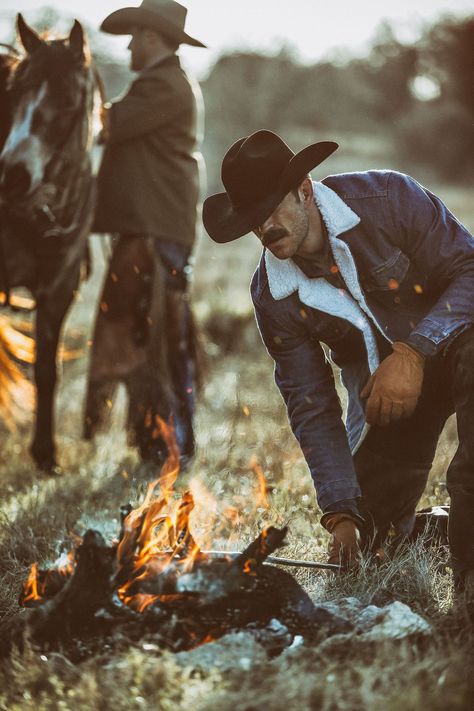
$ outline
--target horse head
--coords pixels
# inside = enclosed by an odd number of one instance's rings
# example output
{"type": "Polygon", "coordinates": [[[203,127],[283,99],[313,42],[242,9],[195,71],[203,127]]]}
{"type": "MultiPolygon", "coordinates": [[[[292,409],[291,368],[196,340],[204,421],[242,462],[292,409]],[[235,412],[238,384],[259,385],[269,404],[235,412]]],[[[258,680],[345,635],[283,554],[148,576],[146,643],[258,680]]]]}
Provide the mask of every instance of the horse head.
{"type": "Polygon", "coordinates": [[[10,129],[11,120],[8,87],[10,78],[17,60],[14,48],[0,43],[1,49],[7,49],[9,53],[1,53],[0,56],[0,153],[10,129]]]}
{"type": "MultiPolygon", "coordinates": [[[[8,92],[10,109],[10,128],[0,155],[0,191],[8,201],[27,202],[47,179],[50,166],[62,156],[62,160],[68,160],[67,152],[71,149],[70,140],[79,121],[90,113],[91,76],[89,53],[81,24],[76,20],[67,38],[45,40],[26,24],[20,13],[17,18],[18,36],[26,53],[11,74],[8,92]]],[[[80,135],[72,140],[84,143],[84,127],[80,135]]]]}

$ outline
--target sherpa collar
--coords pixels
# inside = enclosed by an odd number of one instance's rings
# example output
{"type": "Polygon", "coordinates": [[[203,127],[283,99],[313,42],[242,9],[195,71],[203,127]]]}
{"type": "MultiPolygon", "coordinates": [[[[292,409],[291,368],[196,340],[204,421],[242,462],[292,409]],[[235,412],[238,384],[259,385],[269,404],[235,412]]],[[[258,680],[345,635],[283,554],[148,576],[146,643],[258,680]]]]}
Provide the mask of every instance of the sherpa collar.
{"type": "Polygon", "coordinates": [[[360,223],[360,217],[350,209],[336,193],[322,183],[313,182],[314,198],[326,226],[330,245],[335,262],[347,287],[347,291],[333,286],[322,277],[308,278],[292,259],[279,260],[269,250],[265,250],[265,261],[270,292],[275,300],[280,300],[297,291],[301,302],[310,307],[349,321],[361,331],[367,350],[369,370],[372,374],[379,365],[378,349],[371,324],[380,327],[369,308],[359,282],[356,266],[348,245],[337,236],[360,223]]]}
{"type": "MultiPolygon", "coordinates": [[[[338,258],[343,243],[337,239],[338,235],[355,227],[360,221],[360,217],[331,189],[322,183],[313,181],[314,198],[326,227],[331,248],[336,263],[344,278],[346,277],[344,265],[342,267],[338,258]]],[[[265,259],[270,291],[274,299],[279,300],[288,296],[299,288],[303,276],[307,278],[292,259],[278,260],[269,250],[265,250],[265,259]]]]}

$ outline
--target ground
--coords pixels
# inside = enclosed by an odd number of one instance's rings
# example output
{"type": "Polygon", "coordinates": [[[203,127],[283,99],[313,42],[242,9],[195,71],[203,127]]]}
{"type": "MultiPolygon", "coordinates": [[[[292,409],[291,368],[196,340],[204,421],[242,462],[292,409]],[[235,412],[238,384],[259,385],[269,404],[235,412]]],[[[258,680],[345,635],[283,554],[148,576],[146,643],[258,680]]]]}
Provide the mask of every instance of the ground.
{"type": "MultiPolygon", "coordinates": [[[[0,709],[17,710],[75,709],[189,709],[254,710],[304,709],[391,710],[470,708],[474,690],[469,674],[473,637],[462,616],[453,608],[450,576],[441,555],[430,555],[420,546],[416,546],[377,569],[366,567],[356,576],[334,578],[318,572],[300,571],[295,574],[316,601],[354,595],[367,602],[375,591],[387,590],[432,622],[436,634],[424,644],[387,642],[360,649],[355,641],[337,649],[299,647],[291,654],[247,668],[245,664],[225,672],[214,669],[199,671],[178,667],[172,655],[141,647],[106,653],[74,667],[62,654],[42,655],[31,648],[5,662],[0,670],[0,709]]],[[[280,551],[283,556],[324,560],[327,538],[318,521],[318,511],[309,473],[289,429],[283,404],[273,383],[272,364],[259,341],[251,311],[247,285],[259,254],[251,236],[234,245],[214,246],[203,236],[198,251],[194,289],[195,311],[202,328],[207,371],[197,413],[198,456],[191,470],[177,481],[177,492],[190,486],[198,502],[192,519],[195,536],[202,546],[241,548],[266,524],[289,525],[288,546],[280,551]],[[257,473],[260,466],[265,478],[264,488],[257,473]]],[[[59,456],[66,475],[54,481],[40,477],[28,456],[29,430],[3,434],[0,461],[0,616],[15,613],[20,586],[34,560],[46,565],[56,557],[67,534],[94,527],[111,537],[117,534],[119,504],[140,502],[147,473],[140,469],[136,452],[127,448],[123,431],[123,395],[113,408],[111,430],[91,444],[80,440],[88,339],[105,257],[103,245],[94,237],[94,275],[81,292],[66,325],[66,335],[83,343],[84,358],[64,364],[57,411],[59,456]]],[[[444,473],[455,444],[455,423],[451,420],[443,436],[422,504],[447,503],[444,473]]],[[[468,192],[440,186],[438,192],[471,230],[474,226],[474,213],[468,192]]]]}

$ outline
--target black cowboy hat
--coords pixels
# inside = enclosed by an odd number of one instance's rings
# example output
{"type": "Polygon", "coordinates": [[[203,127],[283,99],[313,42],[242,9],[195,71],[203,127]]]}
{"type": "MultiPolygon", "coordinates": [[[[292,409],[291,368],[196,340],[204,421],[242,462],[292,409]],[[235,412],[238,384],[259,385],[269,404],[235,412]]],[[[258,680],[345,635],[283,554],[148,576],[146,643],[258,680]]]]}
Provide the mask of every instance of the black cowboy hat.
{"type": "Polygon", "coordinates": [[[105,32],[112,34],[131,34],[135,26],[143,27],[161,32],[172,40],[198,47],[207,47],[203,43],[185,33],[184,29],[187,12],[186,8],[173,0],[143,0],[139,7],[126,7],[113,12],[105,18],[100,29],[105,32]]]}
{"type": "Polygon", "coordinates": [[[296,155],[279,136],[269,130],[260,130],[249,136],[242,138],[232,145],[223,159],[221,176],[226,192],[213,195],[205,199],[203,207],[203,222],[208,233],[213,240],[219,243],[230,242],[246,234],[265,222],[286,195],[301,182],[308,173],[332,154],[338,147],[337,143],[330,141],[319,142],[306,147],[296,155]]]}

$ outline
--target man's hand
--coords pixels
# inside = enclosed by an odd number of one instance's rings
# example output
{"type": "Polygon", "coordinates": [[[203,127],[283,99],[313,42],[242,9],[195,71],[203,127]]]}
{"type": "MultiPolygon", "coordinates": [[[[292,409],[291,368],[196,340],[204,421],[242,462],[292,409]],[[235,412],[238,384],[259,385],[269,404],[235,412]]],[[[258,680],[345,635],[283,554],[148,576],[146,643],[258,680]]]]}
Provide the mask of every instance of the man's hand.
{"type": "Polygon", "coordinates": [[[392,343],[393,353],[382,361],[361,392],[361,396],[368,398],[366,408],[366,419],[369,424],[383,426],[397,420],[411,416],[415,409],[421,392],[423,381],[425,357],[403,342],[392,343]]]}
{"type": "Polygon", "coordinates": [[[340,564],[344,569],[348,569],[357,565],[358,559],[360,552],[360,544],[361,540],[359,528],[359,522],[349,513],[337,512],[325,514],[321,519],[321,523],[332,536],[329,544],[328,553],[328,563],[335,564],[340,564]]]}
{"type": "Polygon", "coordinates": [[[111,103],[107,102],[101,104],[99,112],[100,121],[102,126],[98,139],[99,146],[107,143],[109,137],[110,129],[110,115],[111,103]]]}

